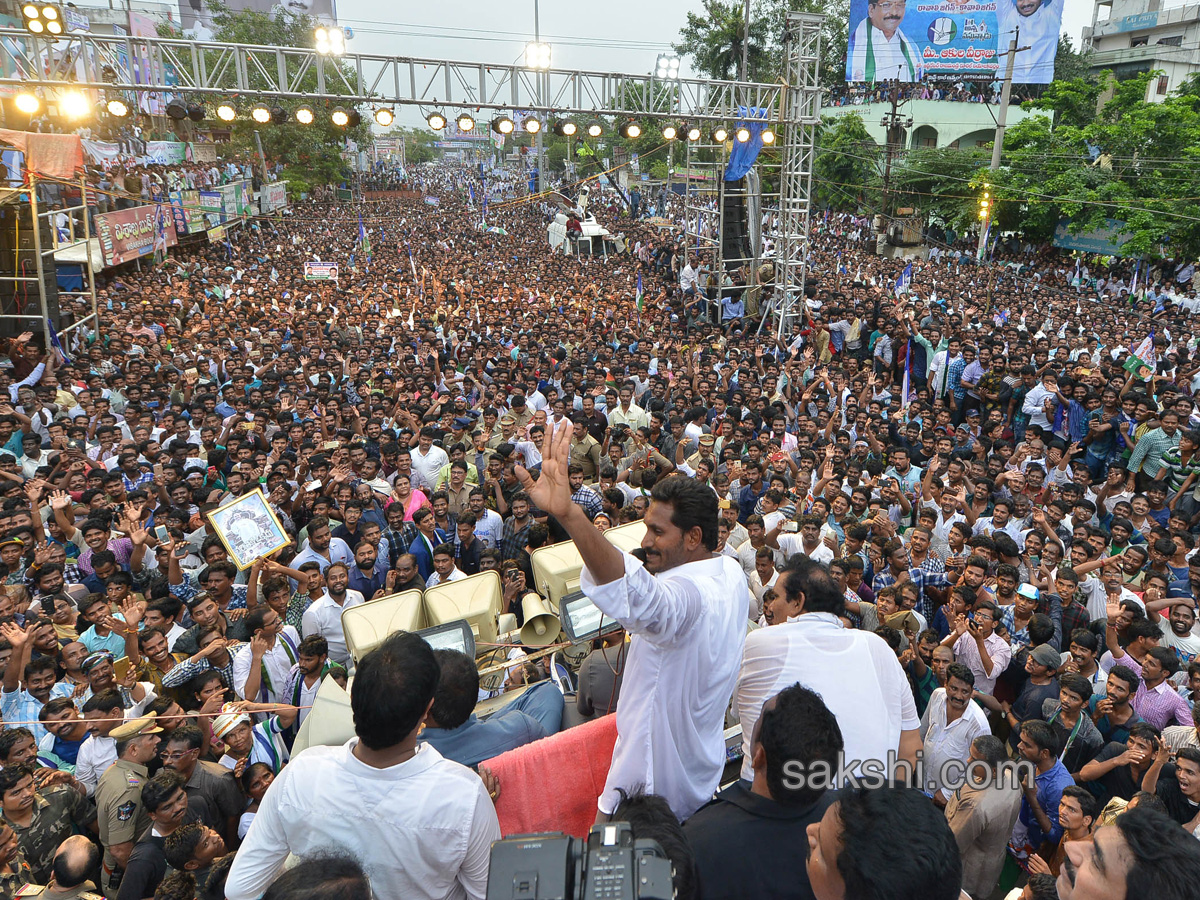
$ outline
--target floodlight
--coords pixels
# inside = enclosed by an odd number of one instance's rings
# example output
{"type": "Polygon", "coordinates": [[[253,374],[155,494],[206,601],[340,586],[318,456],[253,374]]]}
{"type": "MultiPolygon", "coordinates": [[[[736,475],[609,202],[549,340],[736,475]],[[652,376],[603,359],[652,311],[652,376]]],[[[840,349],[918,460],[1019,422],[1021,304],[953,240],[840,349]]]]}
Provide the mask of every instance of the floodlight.
{"type": "Polygon", "coordinates": [[[436,131],[440,131],[446,127],[447,120],[444,114],[435,111],[430,113],[427,117],[427,123],[430,128],[436,131]]]}
{"type": "Polygon", "coordinates": [[[109,114],[115,117],[122,118],[129,114],[129,107],[123,100],[115,98],[107,102],[106,107],[109,114]]]}
{"type": "Polygon", "coordinates": [[[331,114],[331,121],[335,126],[344,127],[349,123],[349,114],[345,109],[339,106],[334,108],[331,114]]]}
{"type": "Polygon", "coordinates": [[[219,120],[226,122],[231,122],[235,119],[237,114],[234,106],[228,103],[222,103],[217,106],[216,113],[219,120]]]}
{"type": "Polygon", "coordinates": [[[297,122],[303,125],[311,125],[315,120],[315,115],[311,107],[306,105],[302,105],[295,110],[294,115],[297,122]]]}
{"type": "Polygon", "coordinates": [[[271,113],[269,108],[263,104],[259,103],[254,105],[251,109],[250,113],[252,120],[259,124],[265,124],[271,121],[271,113]]]}
{"type": "Polygon", "coordinates": [[[491,131],[504,135],[512,134],[515,129],[515,124],[513,120],[506,115],[502,115],[495,118],[490,122],[491,131]]]}
{"type": "Polygon", "coordinates": [[[395,116],[392,109],[385,107],[380,107],[375,109],[374,114],[374,119],[376,123],[382,127],[389,127],[393,124],[395,116]]]}
{"type": "Polygon", "coordinates": [[[476,124],[474,118],[466,112],[459,115],[456,121],[457,128],[462,132],[470,132],[474,130],[476,124]]]}

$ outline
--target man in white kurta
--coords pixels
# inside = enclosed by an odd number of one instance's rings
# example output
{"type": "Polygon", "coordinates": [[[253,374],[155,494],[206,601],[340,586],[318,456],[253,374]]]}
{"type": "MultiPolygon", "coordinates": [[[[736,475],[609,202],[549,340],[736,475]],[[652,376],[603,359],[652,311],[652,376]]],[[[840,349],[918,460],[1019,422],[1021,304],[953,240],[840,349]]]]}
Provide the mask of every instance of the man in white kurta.
{"type": "Polygon", "coordinates": [[[874,82],[894,79],[904,82],[920,81],[923,74],[922,58],[917,45],[907,38],[899,28],[905,14],[905,0],[869,0],[866,17],[856,27],[850,38],[847,56],[847,80],[851,82],[874,82]]]}
{"type": "MultiPolygon", "coordinates": [[[[1020,46],[1027,48],[1017,53],[1014,62],[1013,83],[1048,83],[1054,79],[1054,64],[1062,22],[1063,8],[1062,0],[999,0],[996,7],[999,27],[997,46],[1000,52],[1006,53],[1015,32],[1020,46]]],[[[998,60],[1000,74],[1004,71],[1008,59],[1002,57],[998,60]]]]}

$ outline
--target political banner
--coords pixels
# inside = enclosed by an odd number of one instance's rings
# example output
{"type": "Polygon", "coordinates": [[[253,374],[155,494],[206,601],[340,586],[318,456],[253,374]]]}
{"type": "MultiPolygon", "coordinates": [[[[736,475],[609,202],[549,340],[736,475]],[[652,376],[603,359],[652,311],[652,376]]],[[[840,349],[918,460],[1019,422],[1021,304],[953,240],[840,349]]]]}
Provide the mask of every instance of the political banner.
{"type": "Polygon", "coordinates": [[[83,151],[90,163],[100,165],[106,168],[117,160],[121,152],[121,147],[119,143],[84,139],[81,142],[83,151]]]}
{"type": "Polygon", "coordinates": [[[200,205],[199,192],[194,190],[172,191],[168,194],[177,235],[200,234],[206,230],[206,224],[203,211],[200,205]]]}
{"type": "Polygon", "coordinates": [[[336,281],[338,278],[338,264],[333,262],[306,261],[304,265],[304,279],[307,281],[336,281]]]}
{"type": "Polygon", "coordinates": [[[187,143],[168,141],[146,141],[146,157],[149,164],[166,165],[178,165],[187,161],[187,143]]]}
{"type": "Polygon", "coordinates": [[[171,227],[160,228],[161,220],[173,214],[167,204],[153,204],[135,207],[95,216],[96,234],[99,241],[104,268],[108,268],[153,253],[157,239],[160,244],[169,247],[177,245],[176,229],[171,227]]]}
{"type": "Polygon", "coordinates": [[[223,220],[223,207],[221,194],[216,191],[199,191],[198,195],[200,208],[208,228],[213,228],[221,224],[223,220]]]}
{"type": "Polygon", "coordinates": [[[262,214],[269,214],[274,211],[287,207],[287,191],[286,182],[271,182],[263,184],[260,190],[260,206],[262,214]]]}
{"type": "Polygon", "coordinates": [[[222,210],[223,220],[227,222],[233,220],[240,219],[255,213],[252,204],[252,195],[250,183],[246,181],[236,181],[219,186],[219,190],[222,202],[222,210]]]}
{"type": "Polygon", "coordinates": [[[968,3],[961,0],[934,0],[909,4],[904,0],[851,0],[846,76],[847,82],[921,81],[927,76],[952,76],[998,78],[1003,76],[1009,43],[1018,33],[1021,49],[1015,57],[1013,79],[1015,83],[1048,83],[1053,80],[1055,58],[1061,26],[1064,0],[982,0],[968,3]]]}

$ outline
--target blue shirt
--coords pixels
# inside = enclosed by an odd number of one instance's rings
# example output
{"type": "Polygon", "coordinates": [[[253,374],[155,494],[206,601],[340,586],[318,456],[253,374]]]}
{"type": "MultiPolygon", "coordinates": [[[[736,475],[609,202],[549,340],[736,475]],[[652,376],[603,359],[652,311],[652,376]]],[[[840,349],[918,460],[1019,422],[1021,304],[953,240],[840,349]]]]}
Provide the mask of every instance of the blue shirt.
{"type": "Polygon", "coordinates": [[[527,690],[511,704],[498,711],[485,720],[479,720],[473,712],[466,722],[456,728],[426,727],[421,734],[421,740],[427,742],[446,758],[467,766],[474,766],[507,751],[538,740],[558,731],[562,716],[563,696],[553,681],[543,681],[527,690]]]}
{"type": "Polygon", "coordinates": [[[1039,805],[1050,821],[1051,829],[1049,833],[1043,834],[1028,800],[1023,797],[1018,818],[1028,828],[1028,839],[1031,846],[1038,849],[1044,841],[1057,842],[1064,833],[1058,819],[1060,801],[1065,787],[1073,785],[1075,781],[1061,761],[1056,760],[1055,764],[1046,772],[1036,776],[1037,790],[1036,794],[1039,805]]]}

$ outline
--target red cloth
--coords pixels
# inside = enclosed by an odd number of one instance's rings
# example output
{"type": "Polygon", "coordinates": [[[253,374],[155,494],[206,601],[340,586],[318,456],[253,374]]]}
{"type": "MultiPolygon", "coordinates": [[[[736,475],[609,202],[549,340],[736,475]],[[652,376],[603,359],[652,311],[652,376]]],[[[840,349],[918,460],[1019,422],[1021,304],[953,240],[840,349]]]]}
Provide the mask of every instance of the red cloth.
{"type": "Polygon", "coordinates": [[[586,837],[597,816],[597,801],[603,790],[617,737],[616,718],[614,713],[507,752],[484,763],[499,779],[500,791],[496,806],[502,835],[548,832],[561,832],[580,838],[586,837]]]}
{"type": "Polygon", "coordinates": [[[0,128],[0,141],[21,150],[25,155],[24,165],[26,170],[47,177],[71,180],[76,174],[84,169],[82,142],[79,135],[33,133],[0,128]]]}

